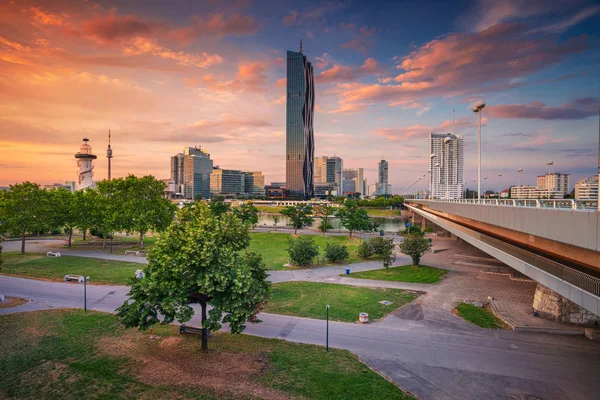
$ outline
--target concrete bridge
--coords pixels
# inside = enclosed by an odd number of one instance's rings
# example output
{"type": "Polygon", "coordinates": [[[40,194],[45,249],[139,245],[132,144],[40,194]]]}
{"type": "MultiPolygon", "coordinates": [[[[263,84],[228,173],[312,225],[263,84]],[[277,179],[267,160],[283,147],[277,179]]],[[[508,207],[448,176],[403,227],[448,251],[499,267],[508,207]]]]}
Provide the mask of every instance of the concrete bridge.
{"type": "Polygon", "coordinates": [[[550,317],[567,322],[579,322],[600,321],[600,244],[600,214],[597,210],[597,203],[581,203],[570,200],[488,200],[407,200],[406,207],[424,220],[425,225],[429,221],[490,255],[539,283],[538,290],[545,294],[535,295],[539,303],[547,303],[548,298],[554,299],[557,304],[550,317]],[[580,321],[582,313],[585,317],[580,321]]]}

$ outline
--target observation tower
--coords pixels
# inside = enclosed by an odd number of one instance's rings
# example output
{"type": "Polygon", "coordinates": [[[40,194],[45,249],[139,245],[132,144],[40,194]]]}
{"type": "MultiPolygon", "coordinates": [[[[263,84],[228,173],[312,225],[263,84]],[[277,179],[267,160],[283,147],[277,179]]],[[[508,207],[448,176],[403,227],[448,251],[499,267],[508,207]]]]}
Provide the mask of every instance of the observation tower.
{"type": "Polygon", "coordinates": [[[88,138],[83,138],[83,143],[80,148],[80,151],[73,156],[77,159],[78,173],[78,181],[77,190],[84,189],[93,185],[93,160],[98,157],[92,153],[91,146],[88,144],[89,140],[88,138]]]}

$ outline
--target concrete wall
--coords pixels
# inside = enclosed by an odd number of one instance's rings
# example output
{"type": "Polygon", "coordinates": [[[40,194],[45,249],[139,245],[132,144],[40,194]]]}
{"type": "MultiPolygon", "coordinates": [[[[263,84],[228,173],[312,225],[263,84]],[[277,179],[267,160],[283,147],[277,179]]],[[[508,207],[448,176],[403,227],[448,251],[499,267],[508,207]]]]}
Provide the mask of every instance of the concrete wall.
{"type": "Polygon", "coordinates": [[[567,244],[598,252],[600,251],[600,213],[592,211],[570,210],[545,208],[532,208],[488,205],[449,203],[421,200],[410,200],[410,202],[425,205],[434,210],[456,215],[494,225],[567,244]]]}

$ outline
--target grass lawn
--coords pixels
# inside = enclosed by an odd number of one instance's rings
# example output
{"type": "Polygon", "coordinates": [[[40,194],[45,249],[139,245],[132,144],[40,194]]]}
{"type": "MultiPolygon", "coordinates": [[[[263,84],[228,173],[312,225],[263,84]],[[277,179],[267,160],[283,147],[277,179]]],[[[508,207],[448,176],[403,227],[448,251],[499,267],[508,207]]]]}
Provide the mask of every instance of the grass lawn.
{"type": "Polygon", "coordinates": [[[199,336],[179,336],[175,326],[158,326],[153,329],[157,339],[149,339],[148,335],[135,330],[126,330],[117,321],[116,317],[109,314],[76,310],[50,310],[0,316],[0,392],[0,398],[39,399],[220,399],[291,398],[297,396],[308,399],[413,399],[363,364],[348,351],[333,349],[326,353],[323,347],[291,343],[281,340],[260,338],[246,335],[214,334],[209,341],[209,351],[201,353],[199,336]]]}
{"type": "Polygon", "coordinates": [[[38,253],[27,253],[23,256],[17,252],[8,252],[3,254],[4,263],[0,267],[0,273],[31,278],[40,278],[55,281],[63,281],[66,274],[73,274],[90,276],[90,283],[114,284],[123,285],[133,276],[135,271],[143,268],[143,264],[91,258],[70,256],[64,256],[57,258],[38,253]]]}
{"type": "Polygon", "coordinates": [[[505,324],[499,319],[487,308],[478,308],[473,305],[464,303],[461,303],[456,306],[457,314],[464,319],[482,328],[501,329],[505,329],[505,324]]]}
{"type": "MultiPolygon", "coordinates": [[[[292,235],[280,233],[272,233],[252,232],[250,246],[244,251],[255,251],[259,253],[263,256],[267,270],[275,270],[296,269],[300,267],[284,267],[284,264],[288,263],[289,256],[286,250],[288,246],[288,238],[292,235]]],[[[327,243],[333,243],[342,244],[347,246],[351,257],[344,263],[354,263],[363,261],[356,254],[356,250],[360,242],[357,238],[350,238],[346,236],[332,236],[310,235],[320,247],[321,255],[324,255],[324,250],[327,243]]]]}
{"type": "Polygon", "coordinates": [[[255,205],[255,206],[259,212],[273,214],[280,214],[281,212],[285,207],[283,206],[271,206],[259,205],[255,205]]]}
{"type": "Polygon", "coordinates": [[[384,269],[351,273],[350,275],[339,275],[352,278],[378,280],[433,284],[439,282],[444,275],[448,272],[447,270],[421,265],[417,268],[410,265],[404,265],[406,266],[401,266],[389,268],[389,273],[384,269]]]}
{"type": "Polygon", "coordinates": [[[369,314],[370,320],[378,319],[415,299],[416,295],[406,290],[358,287],[336,284],[305,282],[284,282],[273,285],[270,299],[264,308],[264,312],[277,314],[290,315],[318,319],[325,319],[325,311],[326,305],[330,305],[329,318],[334,321],[351,322],[357,322],[360,312],[365,312],[369,314]],[[389,305],[384,305],[379,302],[385,300],[393,303],[389,305]]]}
{"type": "Polygon", "coordinates": [[[369,207],[365,208],[367,211],[369,216],[374,217],[400,217],[401,215],[401,211],[399,210],[380,209],[376,208],[367,208],[369,207]]]}

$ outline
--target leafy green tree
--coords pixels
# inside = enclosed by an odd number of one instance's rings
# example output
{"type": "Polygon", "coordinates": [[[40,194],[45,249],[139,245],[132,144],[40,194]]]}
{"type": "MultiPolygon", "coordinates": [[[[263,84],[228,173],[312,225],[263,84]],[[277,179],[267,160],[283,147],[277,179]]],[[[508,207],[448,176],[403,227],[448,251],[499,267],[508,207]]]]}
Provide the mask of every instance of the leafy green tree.
{"type": "Polygon", "coordinates": [[[370,220],[367,211],[363,208],[359,208],[355,200],[347,200],[337,212],[336,214],[340,219],[342,225],[349,230],[349,235],[351,238],[354,231],[368,230],[370,227],[370,220]]]}
{"type": "Polygon", "coordinates": [[[75,216],[75,227],[81,231],[84,240],[86,240],[87,231],[94,225],[94,215],[96,208],[94,201],[98,196],[92,192],[92,189],[86,189],[84,190],[79,190],[74,192],[73,197],[73,206],[72,210],[75,216]]]}
{"type": "Polygon", "coordinates": [[[287,216],[290,220],[295,230],[294,234],[297,234],[297,230],[302,228],[306,226],[310,226],[314,219],[312,216],[312,207],[307,204],[298,204],[295,206],[289,206],[284,208],[281,212],[281,214],[287,216]]]}
{"type": "Polygon", "coordinates": [[[325,256],[327,260],[333,263],[345,261],[349,256],[348,248],[344,245],[335,243],[328,243],[325,248],[325,256]]]}
{"type": "Polygon", "coordinates": [[[221,196],[213,196],[213,197],[210,202],[210,206],[209,206],[214,215],[219,216],[225,213],[230,210],[230,205],[227,203],[225,203],[225,197],[221,196]]]}
{"type": "Polygon", "coordinates": [[[363,259],[366,259],[370,257],[375,253],[373,253],[373,249],[371,246],[370,241],[366,240],[361,240],[356,251],[358,256],[363,259]]]}
{"type": "Polygon", "coordinates": [[[399,246],[402,253],[409,255],[412,259],[413,266],[419,266],[422,255],[431,250],[431,245],[424,235],[416,233],[406,234],[403,241],[402,241],[399,246]]]}
{"type": "Polygon", "coordinates": [[[72,241],[73,230],[77,224],[78,215],[77,214],[75,199],[75,194],[64,188],[57,188],[59,189],[54,189],[49,192],[50,200],[52,204],[51,211],[51,215],[52,225],[55,227],[64,227],[65,233],[68,233],[68,247],[71,247],[72,241]]]}
{"type": "Polygon", "coordinates": [[[335,212],[334,207],[327,204],[320,204],[315,207],[315,213],[317,217],[321,220],[321,225],[320,223],[319,228],[323,233],[324,236],[327,230],[333,227],[330,221],[334,216],[335,212]]]}
{"type": "Polygon", "coordinates": [[[200,202],[189,208],[183,208],[177,212],[177,220],[160,236],[148,255],[148,264],[144,269],[145,278],[130,280],[130,299],[117,309],[117,314],[125,326],[146,329],[157,323],[169,324],[174,321],[187,322],[193,317],[194,311],[190,304],[200,304],[202,311],[202,350],[208,349],[208,330],[219,330],[222,323],[228,323],[232,333],[241,333],[245,328],[245,322],[260,322],[255,318],[268,298],[270,287],[261,256],[255,253],[239,254],[250,243],[249,226],[233,213],[215,214],[206,203],[200,202]],[[207,305],[213,306],[207,316],[207,305]]]}
{"type": "Polygon", "coordinates": [[[21,254],[25,254],[25,239],[27,234],[37,232],[49,227],[52,223],[49,221],[51,206],[50,208],[49,193],[41,188],[38,184],[27,182],[20,184],[11,185],[9,191],[3,193],[0,205],[0,231],[7,232],[14,236],[21,237],[21,254]]]}
{"type": "Polygon", "coordinates": [[[111,180],[105,180],[98,182],[96,191],[87,189],[92,199],[90,203],[94,205],[93,222],[93,228],[100,233],[103,239],[103,248],[106,248],[106,242],[108,237],[112,237],[114,233],[132,225],[131,222],[124,219],[131,217],[125,214],[124,207],[122,199],[125,195],[120,192],[123,188],[121,182],[116,178],[111,180]]]}
{"type": "Polygon", "coordinates": [[[315,257],[319,255],[318,247],[313,238],[308,235],[302,235],[295,239],[291,238],[290,237],[287,251],[290,257],[291,262],[296,265],[303,266],[311,265],[314,261],[315,257]]]}
{"type": "Polygon", "coordinates": [[[235,208],[233,211],[243,222],[247,222],[254,226],[258,223],[258,210],[251,202],[247,202],[235,208]]]}
{"type": "Polygon", "coordinates": [[[277,228],[277,224],[278,224],[280,220],[280,216],[277,215],[273,215],[273,221],[275,229],[277,228]]]}
{"type": "Polygon", "coordinates": [[[393,261],[393,251],[395,247],[394,242],[392,238],[386,238],[379,236],[372,238],[369,241],[370,246],[374,254],[382,261],[383,265],[387,273],[393,261]]]}

